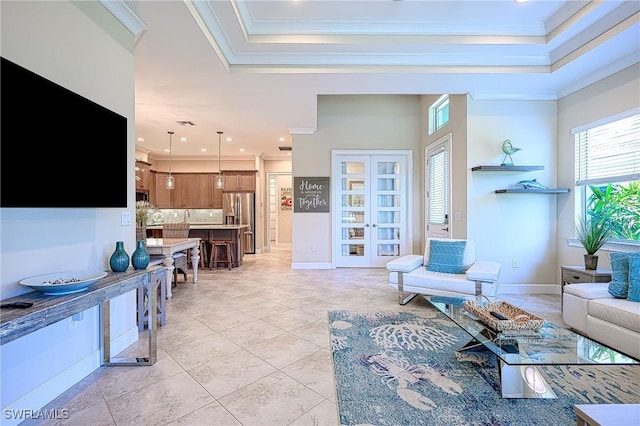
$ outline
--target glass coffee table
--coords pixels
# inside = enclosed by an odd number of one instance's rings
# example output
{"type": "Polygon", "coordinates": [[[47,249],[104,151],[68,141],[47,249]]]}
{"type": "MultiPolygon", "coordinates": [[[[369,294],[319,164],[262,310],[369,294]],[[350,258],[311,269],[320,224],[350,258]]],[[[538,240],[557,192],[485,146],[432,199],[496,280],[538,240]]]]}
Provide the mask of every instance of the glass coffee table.
{"type": "Polygon", "coordinates": [[[540,330],[512,330],[496,332],[463,307],[464,300],[475,300],[475,298],[463,298],[436,296],[425,296],[425,299],[462,329],[469,334],[472,339],[457,351],[479,348],[493,352],[499,362],[499,376],[503,398],[556,398],[555,394],[536,366],[579,365],[593,365],[604,366],[608,365],[639,364],[639,361],[615,350],[565,328],[558,327],[546,321],[540,330]]]}

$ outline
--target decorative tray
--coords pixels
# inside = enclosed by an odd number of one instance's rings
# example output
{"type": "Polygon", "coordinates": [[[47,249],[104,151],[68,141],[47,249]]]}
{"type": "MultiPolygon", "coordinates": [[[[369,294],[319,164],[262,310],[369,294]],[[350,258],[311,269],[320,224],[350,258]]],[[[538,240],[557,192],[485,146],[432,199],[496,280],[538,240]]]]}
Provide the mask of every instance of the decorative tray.
{"type": "Polygon", "coordinates": [[[98,280],[108,275],[106,271],[65,271],[26,278],[19,281],[19,284],[29,287],[46,295],[65,295],[85,291],[87,288],[98,280]]]}
{"type": "Polygon", "coordinates": [[[503,301],[491,302],[484,306],[476,301],[464,301],[463,305],[465,309],[474,315],[484,324],[496,331],[517,330],[539,330],[544,324],[544,319],[530,313],[508,303],[503,301]],[[499,319],[493,316],[490,312],[495,312],[507,319],[499,319]]]}

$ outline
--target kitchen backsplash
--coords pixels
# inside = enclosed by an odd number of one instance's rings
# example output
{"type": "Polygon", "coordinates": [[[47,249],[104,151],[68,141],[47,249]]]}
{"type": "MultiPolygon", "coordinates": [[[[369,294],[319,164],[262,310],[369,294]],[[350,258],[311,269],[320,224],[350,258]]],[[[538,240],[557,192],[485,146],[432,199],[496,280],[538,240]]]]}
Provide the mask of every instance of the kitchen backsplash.
{"type": "Polygon", "coordinates": [[[176,223],[183,222],[196,223],[219,224],[223,223],[223,209],[154,209],[149,212],[148,226],[159,225],[163,223],[176,223]]]}

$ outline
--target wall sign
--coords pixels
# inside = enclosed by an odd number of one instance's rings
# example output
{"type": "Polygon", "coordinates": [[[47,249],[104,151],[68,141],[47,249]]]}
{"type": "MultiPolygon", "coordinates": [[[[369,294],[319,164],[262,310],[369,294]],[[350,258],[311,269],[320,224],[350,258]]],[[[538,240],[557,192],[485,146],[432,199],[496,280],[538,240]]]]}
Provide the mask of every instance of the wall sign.
{"type": "Polygon", "coordinates": [[[294,177],[294,212],[330,212],[330,177],[294,177]]]}
{"type": "Polygon", "coordinates": [[[293,203],[292,196],[292,188],[288,187],[284,187],[282,188],[281,189],[281,210],[291,210],[292,208],[293,203]]]}

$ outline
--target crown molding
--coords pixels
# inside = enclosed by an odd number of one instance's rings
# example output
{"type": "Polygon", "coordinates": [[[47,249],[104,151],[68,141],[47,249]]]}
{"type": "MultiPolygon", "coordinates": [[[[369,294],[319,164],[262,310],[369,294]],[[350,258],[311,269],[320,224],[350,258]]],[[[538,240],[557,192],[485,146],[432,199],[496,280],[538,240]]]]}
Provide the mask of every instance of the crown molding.
{"type": "Polygon", "coordinates": [[[125,2],[121,0],[99,0],[102,5],[111,13],[137,38],[140,34],[148,29],[148,26],[127,6],[125,2]]]}

